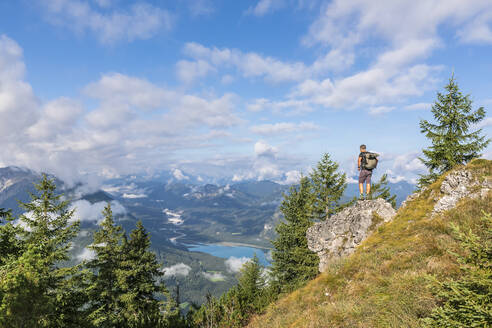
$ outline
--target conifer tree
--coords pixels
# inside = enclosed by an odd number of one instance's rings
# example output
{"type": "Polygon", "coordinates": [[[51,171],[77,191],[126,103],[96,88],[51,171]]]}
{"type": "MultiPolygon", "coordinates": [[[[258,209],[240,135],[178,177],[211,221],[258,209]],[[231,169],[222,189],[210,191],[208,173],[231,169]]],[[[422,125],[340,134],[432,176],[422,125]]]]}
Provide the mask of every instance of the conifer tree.
{"type": "Polygon", "coordinates": [[[141,221],[138,221],[136,227],[131,233],[128,242],[125,237],[122,247],[122,254],[121,261],[117,270],[117,276],[118,284],[121,289],[121,294],[119,297],[121,309],[120,316],[122,316],[128,326],[142,325],[155,326],[159,320],[161,303],[156,297],[163,294],[167,291],[163,283],[158,281],[163,275],[155,255],[150,249],[150,237],[143,226],[141,221]]]}
{"type": "Polygon", "coordinates": [[[73,283],[79,267],[62,267],[61,263],[69,259],[69,253],[70,241],[76,236],[79,226],[78,222],[71,222],[74,210],[68,210],[68,201],[61,201],[61,195],[55,195],[55,182],[44,175],[42,179],[36,186],[37,194],[31,194],[31,202],[20,204],[28,213],[20,217],[21,224],[16,228],[6,227],[15,233],[19,243],[15,245],[17,256],[8,259],[2,267],[2,278],[0,282],[0,327],[63,327],[80,322],[80,314],[79,310],[83,303],[77,303],[78,298],[72,298],[72,290],[66,287],[73,283]],[[72,301],[66,303],[67,298],[72,301]]]}
{"type": "Polygon", "coordinates": [[[276,227],[277,237],[273,242],[274,249],[272,252],[273,263],[272,264],[272,273],[275,282],[281,290],[287,291],[296,287],[306,281],[315,277],[318,272],[319,257],[308,249],[306,235],[307,229],[313,225],[312,214],[313,201],[312,186],[308,178],[302,177],[299,186],[292,186],[288,194],[284,195],[284,199],[280,208],[284,218],[276,227]]]}
{"type": "Polygon", "coordinates": [[[393,208],[396,208],[396,195],[391,195],[389,186],[388,185],[388,179],[387,174],[383,174],[378,182],[376,183],[371,187],[370,198],[373,199],[381,198],[385,200],[391,204],[393,208]]]}
{"type": "Polygon", "coordinates": [[[92,249],[95,253],[95,258],[88,262],[87,265],[94,272],[87,290],[89,299],[88,318],[95,327],[115,327],[122,326],[123,319],[120,314],[121,310],[119,299],[123,292],[117,280],[117,273],[121,266],[123,234],[121,226],[115,225],[110,204],[108,203],[103,212],[104,217],[99,230],[94,233],[93,242],[88,248],[92,249]]]}
{"type": "Polygon", "coordinates": [[[462,274],[460,278],[455,280],[440,281],[433,277],[433,288],[436,295],[439,299],[440,306],[434,309],[430,317],[423,320],[424,327],[489,327],[492,323],[492,217],[489,213],[484,215],[480,229],[482,236],[477,235],[471,231],[463,232],[456,226],[452,225],[453,232],[465,251],[464,255],[454,254],[459,262],[462,274]]]}
{"type": "Polygon", "coordinates": [[[265,280],[262,274],[262,268],[256,255],[256,253],[252,259],[244,264],[240,271],[238,279],[238,288],[244,305],[243,312],[250,313],[259,312],[265,304],[262,303],[262,293],[265,287],[265,280]]]}
{"type": "Polygon", "coordinates": [[[0,208],[0,267],[6,264],[9,260],[17,258],[21,252],[22,242],[17,236],[18,236],[21,228],[13,224],[13,221],[16,219],[11,215],[12,211],[0,208]]]}
{"type": "Polygon", "coordinates": [[[419,187],[423,187],[435,181],[439,175],[451,169],[457,165],[466,164],[474,158],[479,157],[482,150],[486,148],[490,141],[483,136],[481,128],[471,133],[470,131],[471,125],[479,123],[485,116],[485,111],[482,106],[475,111],[472,110],[472,101],[469,95],[464,96],[459,89],[453,75],[445,87],[447,94],[437,93],[437,99],[433,106],[431,111],[437,124],[428,122],[427,120],[420,120],[420,126],[421,132],[431,141],[432,145],[423,151],[424,158],[419,158],[425,166],[429,169],[429,173],[421,176],[418,183],[419,187]]]}
{"type": "Polygon", "coordinates": [[[337,171],[339,166],[336,162],[332,161],[328,153],[325,153],[322,158],[317,164],[310,175],[314,194],[313,213],[316,219],[325,220],[337,212],[340,208],[339,201],[345,191],[346,185],[346,175],[337,171]]]}

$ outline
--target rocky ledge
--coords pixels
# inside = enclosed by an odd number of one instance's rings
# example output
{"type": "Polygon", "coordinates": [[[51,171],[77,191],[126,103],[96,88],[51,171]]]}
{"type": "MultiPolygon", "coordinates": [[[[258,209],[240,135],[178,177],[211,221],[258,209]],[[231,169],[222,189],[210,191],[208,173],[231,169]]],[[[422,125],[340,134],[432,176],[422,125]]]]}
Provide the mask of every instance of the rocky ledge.
{"type": "Polygon", "coordinates": [[[434,215],[446,211],[455,207],[459,200],[466,197],[473,198],[479,197],[484,198],[492,188],[492,180],[490,177],[486,177],[481,183],[476,179],[470,171],[463,169],[451,173],[447,175],[441,185],[440,190],[443,196],[439,198],[432,213],[434,215]]]}
{"type": "Polygon", "coordinates": [[[317,223],[308,229],[307,234],[308,248],[317,253],[320,258],[319,271],[323,272],[330,261],[353,253],[356,247],[362,243],[368,236],[373,231],[380,225],[385,222],[392,220],[396,213],[391,204],[382,199],[374,200],[362,200],[334,215],[325,221],[317,223]]]}

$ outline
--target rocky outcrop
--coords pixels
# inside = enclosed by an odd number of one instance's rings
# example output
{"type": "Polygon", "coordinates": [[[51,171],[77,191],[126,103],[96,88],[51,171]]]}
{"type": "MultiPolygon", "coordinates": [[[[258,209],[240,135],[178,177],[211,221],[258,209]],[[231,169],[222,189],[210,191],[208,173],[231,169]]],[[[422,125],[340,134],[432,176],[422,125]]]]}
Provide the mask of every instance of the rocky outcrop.
{"type": "Polygon", "coordinates": [[[334,215],[325,221],[317,223],[308,229],[307,234],[308,247],[312,251],[316,252],[320,258],[319,271],[323,272],[330,261],[353,253],[356,247],[362,243],[368,236],[373,231],[380,225],[385,222],[392,220],[396,213],[390,204],[381,198],[374,200],[362,200],[334,215]]]}
{"type": "Polygon", "coordinates": [[[466,197],[472,198],[481,197],[485,197],[492,188],[492,180],[489,178],[484,179],[482,183],[477,180],[470,171],[463,169],[451,173],[447,175],[441,185],[440,190],[443,195],[437,202],[433,210],[432,215],[446,211],[455,207],[459,200],[466,197]]]}

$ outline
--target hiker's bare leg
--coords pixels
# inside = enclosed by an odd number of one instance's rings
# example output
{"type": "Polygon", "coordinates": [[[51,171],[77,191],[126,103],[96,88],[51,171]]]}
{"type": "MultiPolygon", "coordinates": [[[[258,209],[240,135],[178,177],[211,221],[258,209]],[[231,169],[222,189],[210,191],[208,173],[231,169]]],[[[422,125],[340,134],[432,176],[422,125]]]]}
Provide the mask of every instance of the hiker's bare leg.
{"type": "Polygon", "coordinates": [[[368,195],[370,193],[371,185],[370,184],[366,184],[366,191],[368,195]]]}
{"type": "Polygon", "coordinates": [[[359,183],[359,188],[360,194],[363,194],[363,184],[361,183],[359,183]]]}

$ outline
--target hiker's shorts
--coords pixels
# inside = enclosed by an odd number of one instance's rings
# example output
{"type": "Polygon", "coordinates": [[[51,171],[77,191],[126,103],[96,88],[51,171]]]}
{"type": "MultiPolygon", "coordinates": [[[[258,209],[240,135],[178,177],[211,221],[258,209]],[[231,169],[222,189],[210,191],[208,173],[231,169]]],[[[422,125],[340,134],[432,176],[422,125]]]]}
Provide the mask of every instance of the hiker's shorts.
{"type": "Polygon", "coordinates": [[[365,182],[366,184],[370,184],[371,182],[372,171],[371,170],[361,169],[359,176],[359,184],[363,184],[365,182]]]}

